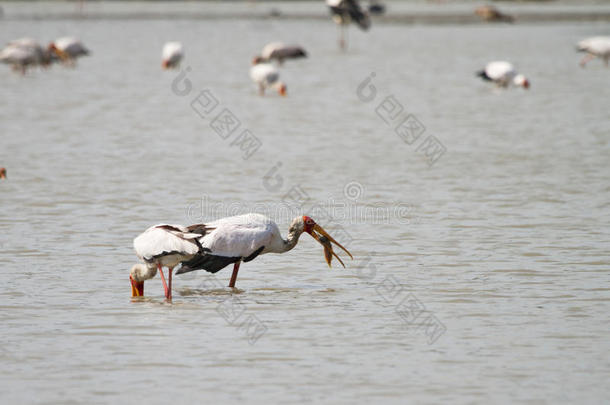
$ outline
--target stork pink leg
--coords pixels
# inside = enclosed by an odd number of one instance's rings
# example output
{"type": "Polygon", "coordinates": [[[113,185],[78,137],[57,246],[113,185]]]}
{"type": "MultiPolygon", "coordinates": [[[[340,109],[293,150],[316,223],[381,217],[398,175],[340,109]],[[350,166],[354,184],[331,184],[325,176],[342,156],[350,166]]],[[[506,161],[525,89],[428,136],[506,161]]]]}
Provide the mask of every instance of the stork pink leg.
{"type": "Polygon", "coordinates": [[[241,261],[237,261],[234,265],[234,267],[233,271],[229,285],[229,287],[234,288],[235,286],[237,276],[240,264],[241,261]]]}
{"type": "Polygon", "coordinates": [[[594,58],[595,58],[595,55],[591,54],[586,54],[581,61],[580,64],[581,67],[585,67],[588,62],[594,58]]]}
{"type": "Polygon", "coordinates": [[[160,273],[160,274],[162,281],[166,298],[167,298],[168,294],[168,287],[165,278],[162,268],[162,267],[159,263],[158,266],[158,270],[160,273]]]}

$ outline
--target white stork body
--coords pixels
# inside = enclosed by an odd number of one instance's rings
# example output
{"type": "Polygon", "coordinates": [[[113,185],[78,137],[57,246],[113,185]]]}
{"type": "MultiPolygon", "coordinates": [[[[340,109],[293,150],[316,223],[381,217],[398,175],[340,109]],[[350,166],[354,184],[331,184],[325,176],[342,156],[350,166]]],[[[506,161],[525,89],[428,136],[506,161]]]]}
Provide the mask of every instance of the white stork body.
{"type": "Polygon", "coordinates": [[[141,287],[143,293],[143,282],[155,276],[158,268],[162,278],[167,298],[171,300],[171,289],[172,271],[175,266],[191,259],[199,252],[201,247],[196,239],[203,237],[208,230],[204,225],[194,225],[187,227],[179,225],[159,224],[149,228],[133,240],[133,244],[136,255],[147,264],[145,265],[135,265],[132,269],[131,276],[134,281],[142,283],[141,287]],[[169,286],[166,285],[162,267],[169,267],[169,286]]]}
{"type": "Polygon", "coordinates": [[[261,55],[254,58],[254,64],[276,60],[281,65],[285,59],[294,59],[308,56],[302,47],[295,45],[289,45],[279,42],[272,42],[262,48],[261,55]]]}
{"type": "MultiPolygon", "coordinates": [[[[260,250],[258,254],[273,253],[284,253],[288,245],[283,239],[277,224],[267,217],[256,213],[223,218],[205,225],[213,230],[198,240],[203,249],[208,249],[215,255],[230,257],[246,258],[260,250]]],[[[290,240],[295,242],[290,248],[294,247],[300,234],[291,236],[290,240]]]]}
{"type": "Polygon", "coordinates": [[[278,226],[266,216],[259,214],[246,214],[221,219],[209,223],[204,226],[210,231],[198,239],[201,247],[200,252],[189,261],[183,262],[181,267],[175,274],[180,274],[201,269],[215,273],[230,264],[234,263],[234,269],[229,286],[234,287],[240,263],[254,260],[259,254],[274,253],[284,253],[294,248],[298,242],[300,235],[304,232],[310,233],[314,238],[324,245],[327,262],[330,267],[331,254],[338,258],[332,250],[331,241],[349,253],[309,217],[297,217],[292,222],[286,239],[282,238],[278,226]]]}
{"type": "Polygon", "coordinates": [[[184,50],[183,45],[179,42],[167,42],[164,46],[162,52],[162,65],[164,69],[169,69],[178,67],[180,62],[184,56],[184,50]]]}
{"type": "Polygon", "coordinates": [[[280,76],[278,69],[272,65],[267,63],[260,63],[252,66],[250,70],[250,78],[259,86],[259,95],[264,95],[265,90],[268,88],[275,88],[281,96],[286,95],[286,85],[279,80],[280,76]]]}
{"type": "Polygon", "coordinates": [[[37,42],[30,38],[21,38],[10,42],[9,42],[5,48],[0,51],[0,62],[11,65],[13,69],[25,73],[27,67],[31,66],[40,65],[45,66],[49,64],[51,60],[50,53],[46,50],[37,42]]]}
{"type": "Polygon", "coordinates": [[[598,36],[596,37],[591,37],[583,40],[578,43],[577,49],[582,52],[586,52],[585,57],[581,60],[580,65],[585,68],[586,63],[595,57],[599,57],[603,59],[606,66],[608,66],[610,59],[610,36],[598,36]]]}
{"type": "Polygon", "coordinates": [[[15,71],[19,71],[23,74],[25,74],[27,67],[36,64],[36,55],[33,50],[17,46],[9,45],[0,51],[0,62],[10,65],[15,71]]]}
{"type": "Polygon", "coordinates": [[[501,87],[507,87],[510,85],[521,86],[527,89],[529,86],[529,81],[521,73],[520,75],[511,63],[504,61],[495,61],[487,64],[484,70],[477,73],[482,79],[493,82],[501,87]]]}
{"type": "Polygon", "coordinates": [[[49,45],[49,50],[53,51],[61,60],[70,65],[74,65],[77,58],[84,56],[89,55],[89,50],[83,45],[81,41],[75,38],[71,37],[62,37],[57,39],[49,45]]]}

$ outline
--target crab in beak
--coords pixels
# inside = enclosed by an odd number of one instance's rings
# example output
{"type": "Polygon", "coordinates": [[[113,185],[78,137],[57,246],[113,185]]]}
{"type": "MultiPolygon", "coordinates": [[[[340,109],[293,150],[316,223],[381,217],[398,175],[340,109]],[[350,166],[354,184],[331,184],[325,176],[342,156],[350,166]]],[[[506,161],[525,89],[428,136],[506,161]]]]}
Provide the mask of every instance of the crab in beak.
{"type": "Polygon", "coordinates": [[[352,254],[331,236],[319,225],[312,219],[307,216],[303,216],[304,226],[304,231],[308,233],[324,247],[324,253],[325,259],[329,267],[332,267],[331,263],[333,256],[340,262],[343,267],[346,267],[340,257],[334,252],[332,244],[335,244],[348,254],[351,259],[353,259],[352,254]]]}

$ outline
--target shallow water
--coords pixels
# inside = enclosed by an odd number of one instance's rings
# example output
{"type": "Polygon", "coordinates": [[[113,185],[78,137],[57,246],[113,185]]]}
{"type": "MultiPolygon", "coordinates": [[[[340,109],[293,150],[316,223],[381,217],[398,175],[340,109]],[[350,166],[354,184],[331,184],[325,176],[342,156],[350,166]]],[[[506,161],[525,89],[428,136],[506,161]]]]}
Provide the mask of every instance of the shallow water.
{"type": "Polygon", "coordinates": [[[126,399],[152,403],[218,401],[347,403],[381,400],[388,403],[561,402],[601,403],[609,396],[609,200],[610,71],[598,60],[581,70],[573,43],[586,36],[610,33],[607,24],[564,24],[497,26],[376,26],[367,34],[350,29],[350,51],[341,54],[336,47],[336,28],[329,22],[220,21],[8,21],[0,24],[0,39],[30,36],[44,40],[68,34],[79,36],[94,53],[71,70],[57,66],[21,77],[2,67],[0,166],[8,168],[8,180],[0,181],[0,243],[4,280],[0,295],[2,330],[0,385],[5,403],[111,403],[126,399]],[[146,298],[131,300],[127,272],[136,259],[130,243],[137,234],[156,222],[191,223],[242,211],[265,210],[286,230],[290,217],[279,203],[297,187],[310,197],[296,211],[310,214],[347,244],[355,259],[328,270],[321,247],[306,235],[290,254],[263,256],[241,267],[235,293],[226,289],[231,270],[174,277],[174,304],[164,303],[159,277],[147,283],[146,298]],[[282,67],[289,97],[259,97],[248,77],[249,61],[257,49],[277,38],[304,45],[311,57],[282,67]],[[531,90],[499,91],[479,81],[473,73],[493,58],[509,58],[532,80],[531,90]],[[375,113],[380,102],[391,95],[426,128],[424,134],[409,146],[375,113]],[[173,83],[179,73],[160,71],[160,48],[172,38],[185,43],[190,93],[180,97],[185,81],[173,83]],[[211,117],[227,107],[242,124],[226,141],[210,128],[211,117]],[[220,103],[208,118],[201,118],[189,104],[206,88],[220,103]],[[432,134],[447,150],[431,167],[418,148],[432,134]],[[246,127],[263,145],[246,161],[235,138],[246,127]],[[373,73],[374,99],[365,102],[370,87],[357,87],[373,73]]]}

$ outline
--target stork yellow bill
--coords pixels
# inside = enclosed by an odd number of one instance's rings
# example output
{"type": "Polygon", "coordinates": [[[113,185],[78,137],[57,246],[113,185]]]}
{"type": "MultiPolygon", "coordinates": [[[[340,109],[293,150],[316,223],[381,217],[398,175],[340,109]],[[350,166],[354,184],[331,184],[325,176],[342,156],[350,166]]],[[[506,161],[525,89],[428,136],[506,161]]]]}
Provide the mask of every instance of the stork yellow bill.
{"type": "Polygon", "coordinates": [[[340,257],[334,252],[332,244],[333,243],[339,247],[348,254],[351,259],[354,259],[351,253],[324,230],[321,226],[314,222],[310,217],[304,216],[305,230],[324,247],[324,255],[327,263],[331,268],[332,257],[334,256],[341,264],[345,268],[344,264],[340,257]]]}

